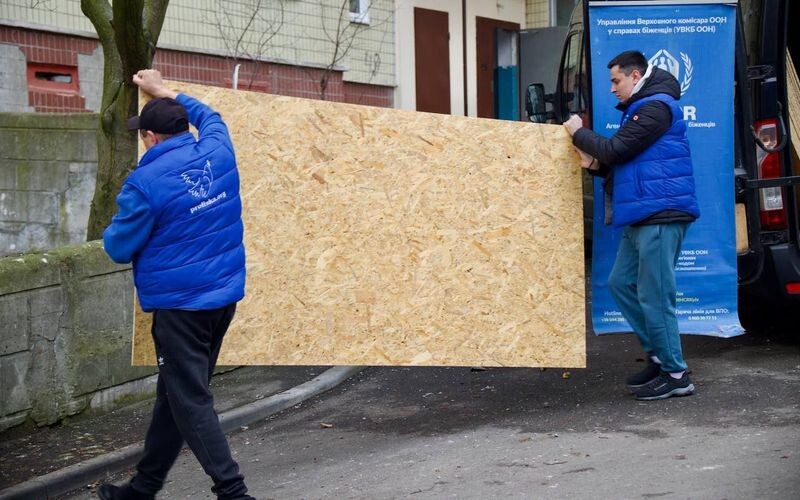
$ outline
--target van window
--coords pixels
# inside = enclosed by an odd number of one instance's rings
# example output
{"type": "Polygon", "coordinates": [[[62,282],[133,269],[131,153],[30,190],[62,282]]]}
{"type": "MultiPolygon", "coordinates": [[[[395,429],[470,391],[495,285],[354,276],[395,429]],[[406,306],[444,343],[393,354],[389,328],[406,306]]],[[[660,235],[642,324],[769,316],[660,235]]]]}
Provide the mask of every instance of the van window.
{"type": "Polygon", "coordinates": [[[587,86],[585,64],[583,53],[582,32],[574,32],[569,35],[568,42],[568,50],[566,51],[562,69],[562,85],[561,92],[563,103],[562,109],[566,109],[572,114],[584,114],[586,110],[586,94],[587,86]]]}
{"type": "Polygon", "coordinates": [[[551,12],[553,17],[551,21],[554,26],[569,26],[571,15],[575,6],[578,2],[578,0],[551,0],[551,12]]]}

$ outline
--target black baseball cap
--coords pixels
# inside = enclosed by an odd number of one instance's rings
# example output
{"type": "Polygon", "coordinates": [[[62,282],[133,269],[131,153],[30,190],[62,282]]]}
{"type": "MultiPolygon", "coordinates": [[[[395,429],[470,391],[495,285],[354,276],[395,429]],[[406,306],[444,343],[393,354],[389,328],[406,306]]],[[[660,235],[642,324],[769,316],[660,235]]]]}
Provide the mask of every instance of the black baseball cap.
{"type": "Polygon", "coordinates": [[[127,122],[127,128],[130,130],[149,130],[156,133],[165,134],[176,134],[182,132],[188,131],[189,127],[188,117],[185,109],[179,102],[171,98],[159,98],[151,100],[144,105],[139,115],[129,118],[127,122]]]}

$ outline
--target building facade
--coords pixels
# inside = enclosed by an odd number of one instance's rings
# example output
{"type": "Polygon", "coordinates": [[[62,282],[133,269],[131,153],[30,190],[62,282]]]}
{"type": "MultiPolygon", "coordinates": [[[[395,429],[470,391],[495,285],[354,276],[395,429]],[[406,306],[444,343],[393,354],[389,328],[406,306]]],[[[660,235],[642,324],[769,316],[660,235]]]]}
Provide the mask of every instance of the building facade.
{"type": "Polygon", "coordinates": [[[518,61],[516,33],[520,30],[556,26],[565,16],[567,22],[576,0],[396,0],[396,20],[397,84],[394,97],[396,107],[407,109],[478,117],[519,119],[518,110],[505,117],[500,108],[505,105],[512,111],[517,109],[516,80],[506,80],[506,74],[497,68],[509,67],[511,79],[518,61]]]}
{"type": "MultiPolygon", "coordinates": [[[[495,87],[498,47],[512,40],[496,39],[495,29],[516,30],[565,25],[576,0],[172,0],[169,5],[153,63],[167,78],[189,82],[336,101],[485,117],[500,117],[495,87]]],[[[98,111],[101,101],[103,54],[92,25],[81,11],[80,0],[10,0],[0,3],[0,111],[98,111]]]]}
{"type": "MultiPolygon", "coordinates": [[[[167,78],[196,83],[261,91],[279,94],[392,107],[395,84],[394,0],[172,0],[169,4],[153,65],[167,78]]],[[[99,109],[102,90],[103,55],[93,27],[81,11],[80,0],[8,0],[0,4],[0,111],[95,111],[99,109]]]]}

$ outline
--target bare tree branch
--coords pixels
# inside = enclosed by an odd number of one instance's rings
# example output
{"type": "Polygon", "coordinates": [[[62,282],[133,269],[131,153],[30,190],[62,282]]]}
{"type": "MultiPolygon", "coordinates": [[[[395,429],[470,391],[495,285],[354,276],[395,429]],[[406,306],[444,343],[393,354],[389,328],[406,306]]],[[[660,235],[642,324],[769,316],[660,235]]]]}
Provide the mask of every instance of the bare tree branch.
{"type": "Polygon", "coordinates": [[[162,28],[169,2],[169,0],[146,0],[144,7],[144,18],[143,23],[146,37],[154,50],[162,28]]]}
{"type": "Polygon", "coordinates": [[[56,7],[51,5],[49,0],[29,0],[27,3],[27,7],[31,9],[35,9],[42,8],[54,13],[57,9],[56,7]]]}
{"type": "Polygon", "coordinates": [[[130,76],[140,69],[146,67],[144,61],[151,58],[155,47],[150,47],[144,35],[143,15],[144,0],[127,0],[112,2],[113,17],[111,23],[114,29],[115,40],[118,49],[127,51],[127,57],[122,59],[122,75],[130,76]]]}
{"type": "Polygon", "coordinates": [[[217,0],[215,19],[206,21],[214,26],[224,43],[226,51],[234,66],[244,59],[252,61],[252,67],[247,88],[251,88],[262,65],[261,61],[269,49],[271,40],[279,33],[284,23],[285,15],[284,0],[277,0],[278,10],[274,4],[265,4],[262,0],[258,0],[245,10],[234,12],[229,0],[217,0]],[[237,15],[243,13],[244,23],[242,28],[237,15]],[[265,12],[273,12],[274,16],[266,17],[265,12]]]}
{"type": "Polygon", "coordinates": [[[93,25],[99,37],[101,44],[108,41],[113,41],[114,37],[113,29],[111,25],[111,20],[113,15],[111,5],[105,0],[96,1],[88,0],[81,0],[81,10],[93,25]]]}
{"type": "Polygon", "coordinates": [[[274,22],[267,21],[267,20],[260,16],[263,21],[268,24],[269,28],[261,34],[261,37],[258,44],[259,50],[259,54],[263,54],[263,50],[278,33],[284,24],[285,18],[285,9],[283,0],[278,0],[281,7],[279,11],[280,17],[276,27],[274,22]]]}
{"type": "Polygon", "coordinates": [[[256,18],[261,6],[261,0],[258,0],[257,4],[254,8],[252,14],[249,18],[245,26],[242,30],[240,35],[236,42],[236,49],[238,50],[241,46],[243,40],[245,36],[249,31],[251,26],[256,18]]]}
{"type": "MultiPolygon", "coordinates": [[[[333,46],[322,73],[317,80],[321,100],[325,99],[328,86],[336,66],[346,60],[362,32],[384,25],[388,22],[388,18],[381,21],[368,24],[351,21],[349,5],[349,0],[342,0],[338,7],[338,16],[334,18],[335,28],[327,26],[326,7],[324,0],[320,0],[319,4],[321,9],[322,27],[324,35],[333,46]]],[[[377,73],[377,68],[372,68],[370,79],[377,73]]],[[[366,12],[371,11],[373,4],[372,0],[367,7],[366,12]]],[[[376,60],[379,67],[380,63],[379,56],[376,60]]]]}
{"type": "Polygon", "coordinates": [[[121,57],[118,50],[112,23],[113,13],[111,5],[105,0],[81,0],[81,8],[84,14],[94,26],[103,49],[104,61],[104,86],[100,112],[100,123],[103,130],[110,131],[114,111],[112,104],[116,101],[122,82],[113,68],[121,68],[121,57]]]}

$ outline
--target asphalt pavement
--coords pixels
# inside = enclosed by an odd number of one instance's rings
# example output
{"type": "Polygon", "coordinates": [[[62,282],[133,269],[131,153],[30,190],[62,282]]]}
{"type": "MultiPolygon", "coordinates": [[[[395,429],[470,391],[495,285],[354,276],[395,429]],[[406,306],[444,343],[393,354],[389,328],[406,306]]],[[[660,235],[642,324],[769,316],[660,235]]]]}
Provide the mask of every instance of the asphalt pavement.
{"type": "MultiPolygon", "coordinates": [[[[142,440],[148,425],[154,400],[148,397],[136,404],[130,404],[108,413],[93,414],[88,411],[49,428],[20,427],[4,433],[0,450],[0,500],[54,498],[74,490],[86,490],[94,493],[98,485],[118,473],[130,475],[129,469],[138,461],[143,452],[142,440]]],[[[304,366],[296,367],[244,367],[223,369],[213,378],[211,386],[222,429],[227,433],[240,429],[246,429],[247,425],[302,402],[334,387],[359,371],[361,367],[333,367],[323,371],[323,367],[304,366]]]]}
{"type": "MultiPolygon", "coordinates": [[[[693,396],[653,402],[637,402],[624,390],[624,376],[644,366],[633,335],[588,336],[588,368],[576,370],[433,368],[368,367],[332,390],[232,434],[229,442],[256,499],[504,498],[565,499],[583,498],[746,499],[800,499],[800,334],[790,332],[780,341],[747,335],[731,339],[684,336],[685,353],[698,392],[693,396]]],[[[212,498],[209,481],[190,452],[179,457],[160,498],[212,498]]],[[[89,487],[64,498],[93,498],[89,487]]],[[[129,471],[109,478],[123,482],[129,471]]]]}

